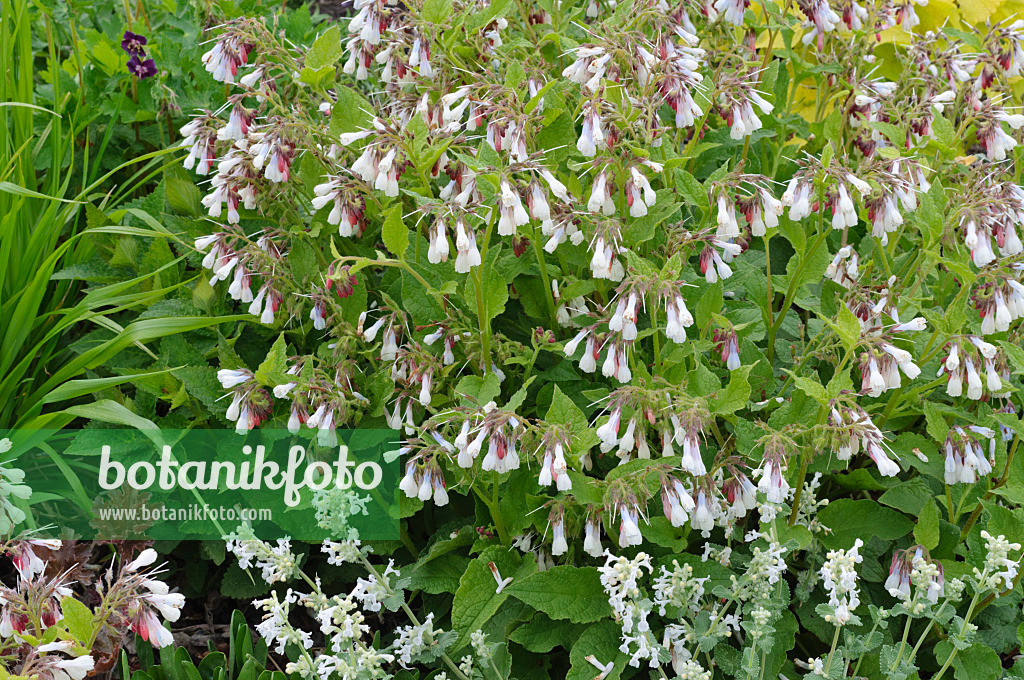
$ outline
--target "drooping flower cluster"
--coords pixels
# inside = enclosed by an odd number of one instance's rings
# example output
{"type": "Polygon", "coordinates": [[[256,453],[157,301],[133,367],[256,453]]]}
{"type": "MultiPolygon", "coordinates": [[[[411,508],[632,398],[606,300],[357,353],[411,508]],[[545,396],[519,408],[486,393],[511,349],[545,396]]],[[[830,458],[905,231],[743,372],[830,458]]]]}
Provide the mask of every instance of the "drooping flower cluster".
{"type": "Polygon", "coordinates": [[[944,571],[941,563],[931,560],[927,550],[920,546],[915,546],[905,550],[894,552],[888,577],[884,584],[886,589],[892,596],[905,602],[912,601],[912,586],[916,589],[913,598],[930,602],[934,605],[944,595],[945,587],[944,571]]]}
{"type": "Polygon", "coordinates": [[[1004,353],[996,346],[976,336],[966,336],[952,339],[947,345],[945,357],[940,365],[937,377],[947,376],[946,393],[952,397],[965,396],[969,399],[980,400],[987,394],[992,397],[1006,397],[1010,396],[1003,390],[1003,379],[1009,381],[1010,373],[1004,353]],[[982,373],[986,376],[983,382],[982,373]]]}
{"type": "Polygon", "coordinates": [[[944,463],[944,479],[946,484],[973,483],[992,472],[995,461],[995,432],[989,428],[973,425],[965,429],[958,426],[951,428],[943,445],[944,463]],[[988,441],[988,454],[983,448],[980,439],[988,441]]]}
{"type": "Polygon", "coordinates": [[[839,460],[849,460],[862,449],[877,466],[880,474],[889,477],[897,475],[900,470],[899,465],[891,459],[885,449],[883,434],[875,425],[867,412],[855,405],[834,404],[830,411],[829,420],[834,429],[833,435],[836,455],[839,460]]]}

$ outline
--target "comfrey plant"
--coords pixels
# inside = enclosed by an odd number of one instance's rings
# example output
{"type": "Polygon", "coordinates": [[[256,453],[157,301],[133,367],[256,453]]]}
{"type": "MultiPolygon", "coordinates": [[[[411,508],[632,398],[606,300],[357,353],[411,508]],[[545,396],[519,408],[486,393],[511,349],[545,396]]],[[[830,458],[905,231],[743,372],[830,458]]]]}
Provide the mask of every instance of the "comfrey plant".
{"type": "MultiPolygon", "coordinates": [[[[423,595],[417,615],[390,645],[370,646],[370,628],[345,641],[345,663],[362,654],[385,675],[452,631],[454,654],[480,629],[491,642],[498,675],[528,677],[531,662],[573,677],[616,677],[642,668],[689,677],[891,676],[1010,665],[1016,642],[1003,632],[1020,620],[1017,536],[1024,535],[1019,411],[1024,307],[1024,191],[1019,184],[1016,80],[1024,66],[1024,23],[1003,20],[972,31],[942,26],[914,0],[861,2],[558,2],[358,0],[352,17],[327,25],[309,47],[288,43],[272,19],[239,19],[215,28],[204,63],[227,94],[181,129],[185,167],[197,173],[207,219],[194,220],[195,262],[210,276],[196,290],[218,310],[251,316],[243,352],[221,342],[219,378],[230,404],[225,417],[241,432],[269,424],[318,430],[321,445],[334,445],[338,426],[389,426],[401,437],[403,540],[379,548],[423,595]],[[985,560],[1005,561],[998,587],[985,560]],[[570,654],[537,661],[557,646],[570,654]]],[[[310,633],[282,627],[304,673],[331,674],[342,662],[310,633]]],[[[294,566],[242,547],[243,564],[273,563],[268,582],[294,573],[294,566]]],[[[302,606],[322,612],[320,588],[312,578],[302,606]]],[[[301,597],[277,593],[271,621],[301,597]]]]}
{"type": "Polygon", "coordinates": [[[16,583],[0,586],[0,647],[3,651],[3,670],[8,675],[21,678],[45,678],[51,680],[81,680],[105,663],[109,664],[130,635],[135,634],[157,647],[171,645],[174,637],[163,621],[176,622],[185,601],[183,594],[169,592],[167,584],[155,578],[159,570],[148,569],[158,558],[155,549],[145,549],[132,560],[119,560],[91,583],[89,590],[95,597],[82,597],[74,577],[80,565],[74,564],[68,567],[55,557],[63,546],[60,540],[27,538],[5,541],[0,548],[12,561],[16,583]],[[83,600],[95,599],[91,609],[83,600]]]}

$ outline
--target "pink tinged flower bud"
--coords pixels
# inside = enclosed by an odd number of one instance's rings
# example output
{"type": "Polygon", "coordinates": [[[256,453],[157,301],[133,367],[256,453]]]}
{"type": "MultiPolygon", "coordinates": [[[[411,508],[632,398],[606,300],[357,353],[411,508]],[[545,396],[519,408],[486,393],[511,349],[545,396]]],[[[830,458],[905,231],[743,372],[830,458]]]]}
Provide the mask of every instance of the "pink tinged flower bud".
{"type": "Polygon", "coordinates": [[[142,608],[132,624],[132,628],[140,637],[156,647],[165,647],[173,643],[173,636],[169,630],[165,628],[160,621],[152,611],[148,609],[142,608]]]}
{"type": "Polygon", "coordinates": [[[471,459],[475,459],[479,454],[482,448],[483,442],[487,435],[487,430],[482,428],[470,444],[467,451],[471,459]]]}
{"type": "Polygon", "coordinates": [[[733,273],[731,269],[717,252],[713,251],[712,254],[713,261],[719,277],[724,280],[730,277],[733,273]]]}
{"type": "Polygon", "coordinates": [[[681,464],[682,469],[696,476],[700,476],[706,474],[707,470],[700,453],[700,442],[696,434],[692,432],[682,440],[683,453],[681,464]]]}
{"type": "Polygon", "coordinates": [[[952,485],[959,483],[961,465],[958,453],[954,451],[952,444],[947,440],[945,449],[944,468],[944,480],[946,484],[952,485]]]}
{"type": "Polygon", "coordinates": [[[738,340],[734,334],[726,343],[727,349],[726,363],[727,367],[730,371],[738,369],[741,365],[741,361],[738,352],[738,340]]]}
{"type": "Polygon", "coordinates": [[[592,187],[590,197],[588,201],[587,208],[590,212],[597,213],[602,211],[609,196],[607,188],[607,178],[606,174],[603,170],[595,178],[592,187]]]}
{"type": "Polygon", "coordinates": [[[554,471],[555,479],[555,488],[561,492],[567,492],[572,491],[572,479],[569,475],[564,456],[561,450],[561,444],[559,444],[555,451],[555,459],[552,467],[554,471]]]}
{"type": "Polygon", "coordinates": [[[228,420],[235,422],[239,420],[242,402],[242,396],[240,393],[236,393],[233,397],[232,401],[229,406],[225,415],[228,420]]]}
{"type": "Polygon", "coordinates": [[[389,327],[385,332],[383,339],[381,351],[381,361],[394,361],[398,351],[397,339],[394,329],[389,327]]]}
{"type": "Polygon", "coordinates": [[[551,452],[546,452],[541,467],[538,479],[538,485],[543,487],[550,486],[553,480],[552,475],[553,458],[551,452]]]}
{"type": "Polygon", "coordinates": [[[428,252],[428,261],[432,264],[436,264],[448,261],[449,251],[449,246],[443,222],[437,220],[431,228],[428,252]]]}
{"type": "Polygon", "coordinates": [[[1004,332],[1008,330],[1013,318],[1001,292],[997,290],[994,295],[995,313],[994,317],[995,323],[996,332],[1004,332]]]}
{"type": "Polygon", "coordinates": [[[323,330],[326,328],[325,307],[323,301],[316,301],[313,306],[310,312],[310,318],[313,322],[313,325],[316,330],[323,330]]]}
{"type": "Polygon", "coordinates": [[[625,431],[619,441],[618,449],[621,457],[622,454],[627,454],[632,451],[636,443],[636,439],[634,435],[637,422],[636,418],[632,418],[629,422],[625,431]]]}
{"type": "Polygon", "coordinates": [[[268,297],[266,303],[263,308],[260,318],[261,323],[268,325],[273,324],[276,312],[280,304],[280,297],[272,290],[268,290],[268,297]]]}
{"type": "Polygon", "coordinates": [[[501,193],[500,206],[500,218],[498,224],[498,234],[506,236],[515,235],[517,226],[521,226],[529,223],[529,217],[518,194],[507,181],[502,181],[500,189],[501,193]]]}
{"type": "Polygon", "coordinates": [[[300,430],[301,424],[306,420],[307,415],[304,409],[300,409],[297,405],[293,405],[291,409],[289,419],[287,422],[287,428],[290,433],[295,434],[300,430]]]}

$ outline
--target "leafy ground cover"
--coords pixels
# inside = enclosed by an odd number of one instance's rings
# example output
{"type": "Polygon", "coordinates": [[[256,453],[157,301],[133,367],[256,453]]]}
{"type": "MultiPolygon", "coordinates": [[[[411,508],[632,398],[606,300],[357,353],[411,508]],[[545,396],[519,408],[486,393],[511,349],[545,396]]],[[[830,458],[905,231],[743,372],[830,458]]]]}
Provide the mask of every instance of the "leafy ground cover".
{"type": "Polygon", "coordinates": [[[445,678],[1024,677],[1020,566],[1024,521],[1021,401],[1024,248],[1019,106],[1024,34],[1013,3],[660,2],[359,1],[343,13],[252,3],[31,5],[3,0],[4,67],[0,174],[0,427],[9,428],[1,488],[12,564],[0,630],[9,674],[76,678],[109,671],[136,680],[430,677],[445,678]],[[399,438],[401,534],[394,541],[361,541],[346,520],[366,507],[357,491],[326,491],[309,510],[333,537],[322,544],[263,540],[244,524],[220,541],[49,543],[23,532],[55,520],[48,501],[63,495],[89,507],[79,481],[97,468],[87,456],[55,453],[59,441],[83,445],[110,427],[312,432],[329,448],[345,428],[391,428],[399,438]],[[44,447],[61,483],[38,492],[28,453],[44,447]],[[59,429],[47,443],[24,432],[59,429]]]}

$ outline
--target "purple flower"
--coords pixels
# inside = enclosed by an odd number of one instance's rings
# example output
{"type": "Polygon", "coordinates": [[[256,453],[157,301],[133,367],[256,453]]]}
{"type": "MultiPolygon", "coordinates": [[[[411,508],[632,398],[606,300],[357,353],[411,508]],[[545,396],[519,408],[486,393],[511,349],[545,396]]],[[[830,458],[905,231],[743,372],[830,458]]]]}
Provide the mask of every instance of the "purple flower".
{"type": "Polygon", "coordinates": [[[147,38],[141,35],[136,34],[130,31],[126,31],[123,36],[121,44],[122,49],[130,55],[138,57],[146,56],[144,47],[147,43],[147,38]]]}
{"type": "Polygon", "coordinates": [[[155,76],[158,71],[152,58],[143,60],[138,56],[134,54],[129,60],[127,65],[129,72],[140,79],[144,79],[150,77],[155,76]]]}

